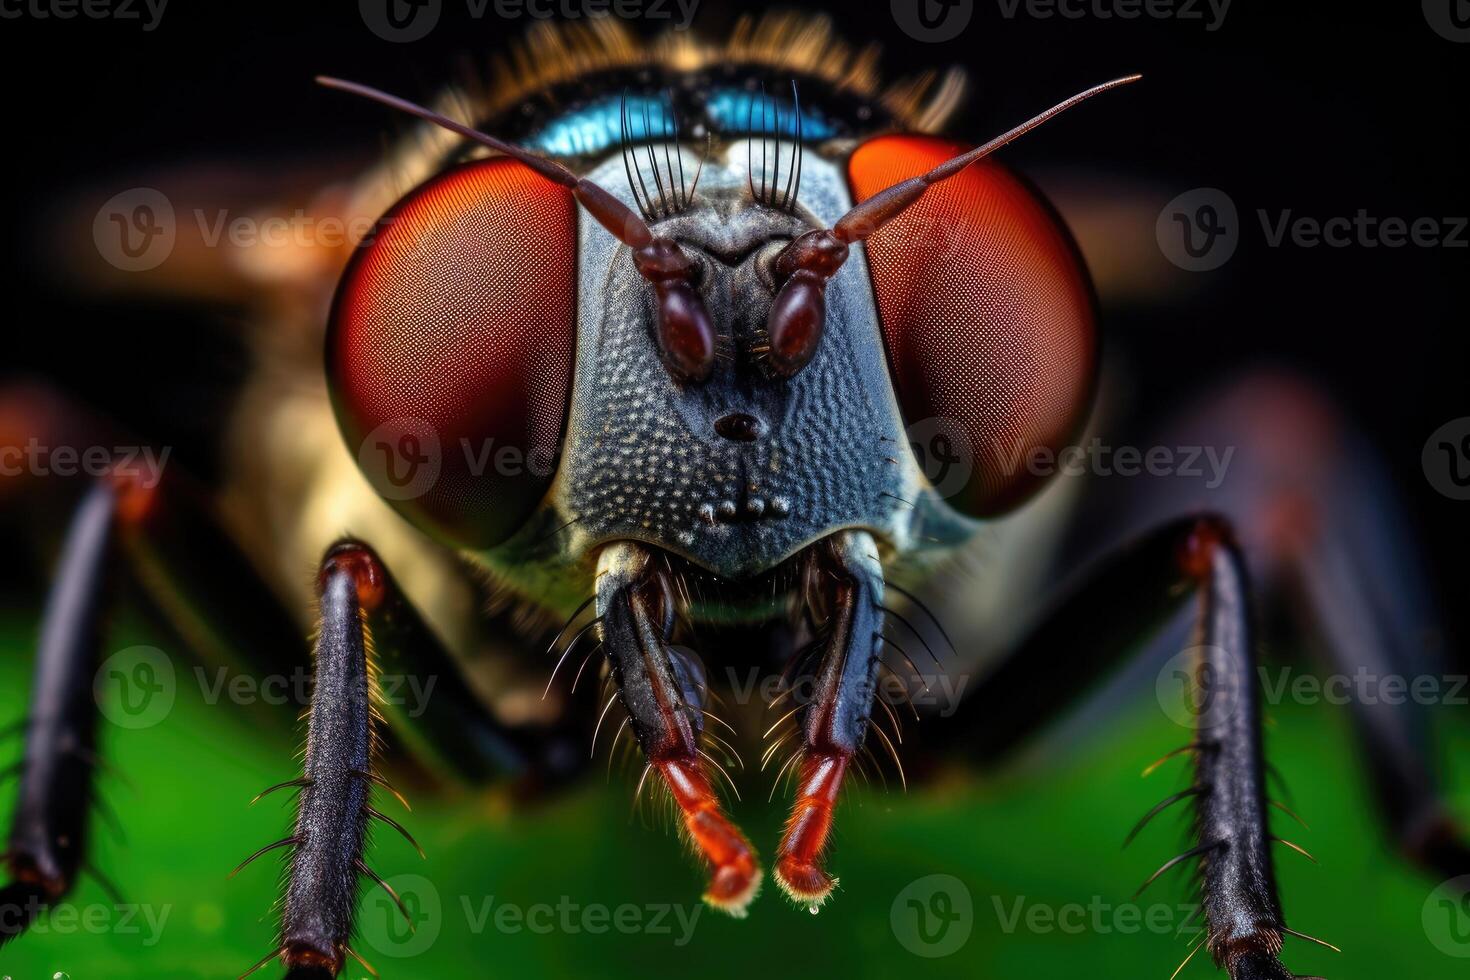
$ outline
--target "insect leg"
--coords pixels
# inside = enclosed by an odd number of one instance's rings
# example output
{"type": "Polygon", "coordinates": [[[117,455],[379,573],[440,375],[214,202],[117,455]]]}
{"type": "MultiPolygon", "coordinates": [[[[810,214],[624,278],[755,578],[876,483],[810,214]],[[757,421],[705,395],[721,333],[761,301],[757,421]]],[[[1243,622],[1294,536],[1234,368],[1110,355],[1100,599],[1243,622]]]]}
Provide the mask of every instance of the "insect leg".
{"type": "Polygon", "coordinates": [[[1064,703],[1080,695],[1193,595],[1197,603],[1191,667],[1195,688],[1194,784],[1188,797],[1196,805],[1196,845],[1155,874],[1194,858],[1200,865],[1209,952],[1234,980],[1276,980],[1293,976],[1277,959],[1288,932],[1277,895],[1270,844],[1260,727],[1260,707],[1247,570],[1228,523],[1206,514],[1169,523],[1091,569],[949,719],[935,719],[933,736],[990,758],[1003,753],[1054,718],[1058,708],[1036,711],[1037,692],[1055,692],[1064,703]],[[1068,654],[1059,668],[1058,652],[1068,654]]]}
{"type": "Polygon", "coordinates": [[[1412,531],[1415,521],[1400,498],[1383,456],[1362,437],[1334,399],[1305,379],[1276,368],[1249,372],[1205,395],[1193,409],[1158,429],[1141,432],[1135,444],[1168,447],[1203,447],[1216,456],[1198,459],[1195,480],[1174,475],[1095,481],[1076,526],[1136,532],[1197,509],[1203,482],[1211,510],[1229,517],[1268,613],[1264,621],[1284,634],[1276,649],[1305,652],[1309,661],[1273,667],[1274,689],[1289,698],[1299,679],[1310,680],[1321,711],[1342,707],[1351,719],[1357,750],[1390,841],[1404,856],[1443,880],[1470,873],[1470,850],[1435,763],[1434,712],[1464,704],[1463,667],[1451,663],[1457,651],[1444,649],[1445,626],[1412,531]]]}
{"type": "MultiPolygon", "coordinates": [[[[468,683],[460,664],[408,600],[372,550],[358,542],[342,542],[343,550],[361,552],[360,564],[381,582],[382,603],[372,611],[369,625],[376,642],[379,664],[390,680],[380,707],[389,731],[383,747],[386,755],[426,771],[441,785],[477,785],[494,778],[511,778],[520,792],[531,794],[562,783],[572,774],[568,764],[580,755],[568,749],[581,736],[554,725],[507,726],[498,720],[468,683]]],[[[129,570],[143,583],[150,603],[159,609],[191,653],[208,663],[228,665],[266,677],[295,677],[309,650],[294,622],[211,511],[206,497],[181,473],[169,473],[153,491],[149,506],[122,528],[121,541],[129,570]]],[[[273,712],[261,724],[280,721],[275,705],[262,704],[253,710],[273,712]]]]}
{"type": "Polygon", "coordinates": [[[388,599],[386,576],[375,555],[353,542],[342,542],[327,551],[318,578],[320,619],[314,655],[314,682],[295,827],[292,836],[256,852],[257,856],[280,845],[292,847],[288,882],[282,907],[279,955],[294,976],[336,976],[346,964],[360,878],[377,878],[363,860],[369,820],[378,815],[371,804],[377,747],[376,666],[372,657],[371,623],[388,599]]]}
{"type": "Polygon", "coordinates": [[[1203,693],[1198,709],[1196,739],[1197,836],[1203,880],[1203,901],[1208,931],[1206,944],[1217,965],[1226,968],[1234,980],[1261,980],[1294,976],[1278,961],[1286,929],[1275,882],[1267,810],[1259,696],[1250,609],[1249,580],[1242,557],[1226,524],[1206,517],[1174,531],[1179,549],[1177,563],[1185,578],[1198,588],[1195,667],[1196,683],[1203,693]]]}
{"type": "Polygon", "coordinates": [[[1219,489],[1220,505],[1232,518],[1255,575],[1290,630],[1303,637],[1318,666],[1345,702],[1379,811],[1394,843],[1406,857],[1445,880],[1470,873],[1470,850],[1436,773],[1432,715],[1436,704],[1465,704],[1454,669],[1436,639],[1445,633],[1411,529],[1414,522],[1396,493],[1383,459],[1357,434],[1334,401],[1303,380],[1273,372],[1257,373],[1228,386],[1183,424],[1178,443],[1238,446],[1230,477],[1219,489]]]}
{"type": "MultiPolygon", "coordinates": [[[[127,492],[115,526],[120,603],[136,597],[178,647],[212,671],[246,671],[258,678],[295,678],[310,653],[298,620],[289,613],[219,515],[209,488],[169,457],[167,450],[147,443],[143,451],[113,472],[127,492]]],[[[511,778],[519,796],[532,796],[562,784],[580,768],[582,732],[568,721],[508,725],[499,721],[467,679],[459,658],[442,643],[388,575],[385,604],[373,624],[380,660],[391,681],[381,710],[390,726],[383,748],[387,759],[425,769],[440,783],[477,785],[490,778],[511,778]]],[[[12,433],[44,447],[139,446],[135,438],[85,411],[65,396],[42,386],[0,387],[0,459],[8,469],[0,474],[0,499],[5,517],[20,514],[26,529],[50,522],[57,507],[83,495],[89,479],[8,474],[13,459],[23,459],[26,441],[5,442],[12,433]]],[[[257,712],[262,726],[280,723],[281,708],[258,697],[253,705],[235,705],[239,712],[257,712]]],[[[487,625],[508,648],[517,642],[508,623],[493,621],[487,625]]],[[[293,715],[306,706],[293,699],[289,707],[293,715]]]]}
{"type": "Polygon", "coordinates": [[[328,561],[347,562],[361,579],[372,582],[381,597],[376,605],[366,606],[376,669],[385,681],[378,706],[389,736],[409,748],[412,759],[446,782],[474,786],[496,779],[511,780],[518,795],[534,795],[560,785],[582,771],[580,746],[586,733],[556,723],[509,725],[499,721],[468,682],[459,663],[399,587],[389,569],[367,544],[346,538],[329,549],[328,561]]]}
{"type": "MultiPolygon", "coordinates": [[[[1453,878],[1470,874],[1470,848],[1430,762],[1434,757],[1429,708],[1412,697],[1372,696],[1349,698],[1354,729],[1380,813],[1394,842],[1408,859],[1442,877],[1453,878]]],[[[1412,633],[1396,631],[1381,605],[1364,598],[1392,593],[1382,578],[1393,573],[1392,566],[1344,561],[1341,551],[1352,539],[1320,540],[1287,570],[1289,595],[1301,596],[1300,609],[1312,619],[1311,629],[1322,638],[1321,655],[1331,673],[1342,678],[1366,677],[1404,680],[1408,685],[1431,680],[1434,696],[1453,699],[1462,680],[1402,656],[1402,649],[1412,633]]]]}
{"type": "Polygon", "coordinates": [[[15,810],[4,863],[14,882],[0,890],[0,946],[21,933],[39,914],[69,891],[84,863],[96,748],[97,708],[92,688],[100,639],[118,490],[109,480],[99,480],[86,494],[71,523],[43,620],[19,783],[19,801],[15,810]]]}
{"type": "MultiPolygon", "coordinates": [[[[444,780],[472,783],[496,777],[512,778],[521,793],[545,789],[569,777],[578,754],[566,752],[565,732],[502,725],[470,689],[457,664],[367,544],[346,538],[326,550],[317,579],[319,613],[305,761],[301,777],[272,788],[299,788],[296,824],[292,834],[256,852],[245,864],[277,848],[292,848],[279,942],[274,952],[299,977],[337,975],[353,952],[347,945],[355,911],[358,882],[364,878],[382,883],[364,860],[366,828],[373,820],[387,825],[416,845],[403,827],[372,804],[373,785],[398,796],[376,769],[384,736],[398,740],[414,760],[444,780]],[[386,670],[392,684],[378,684],[386,670]],[[399,724],[385,732],[384,722],[399,724]]],[[[136,544],[167,542],[156,530],[136,544]]]]}
{"type": "Polygon", "coordinates": [[[704,898],[713,908],[741,917],[759,889],[761,873],[753,847],[722,810],[701,754],[704,691],[699,679],[667,643],[674,620],[674,593],[665,575],[655,567],[647,551],[628,541],[604,547],[598,562],[597,609],[602,619],[601,630],[615,681],[635,735],[649,765],[670,792],[683,817],[684,830],[712,873],[704,898]]]}
{"type": "Polygon", "coordinates": [[[823,544],[810,578],[826,619],[823,633],[825,649],[818,666],[810,702],[803,708],[800,726],[802,741],[795,802],[779,847],[774,876],[785,893],[794,901],[816,908],[830,895],[835,883],[822,866],[838,796],[848,769],[867,734],[881,660],[883,577],[872,538],[864,532],[853,531],[836,534],[823,544]]]}
{"type": "Polygon", "coordinates": [[[548,757],[564,754],[546,733],[498,726],[459,678],[456,664],[400,590],[376,554],[362,542],[345,538],[327,550],[317,580],[320,617],[314,654],[314,680],[302,777],[288,784],[300,787],[293,834],[257,852],[250,860],[279,846],[292,848],[277,954],[296,976],[338,975],[353,952],[348,945],[355,914],[358,882],[366,878],[385,888],[413,926],[404,904],[364,861],[367,828],[373,819],[387,825],[414,843],[405,830],[371,804],[374,784],[391,791],[376,769],[384,712],[391,717],[405,707],[379,685],[385,670],[411,670],[423,677],[444,681],[409,736],[421,740],[415,748],[437,759],[461,777],[512,775],[544,784],[565,775],[564,766],[548,757]]]}

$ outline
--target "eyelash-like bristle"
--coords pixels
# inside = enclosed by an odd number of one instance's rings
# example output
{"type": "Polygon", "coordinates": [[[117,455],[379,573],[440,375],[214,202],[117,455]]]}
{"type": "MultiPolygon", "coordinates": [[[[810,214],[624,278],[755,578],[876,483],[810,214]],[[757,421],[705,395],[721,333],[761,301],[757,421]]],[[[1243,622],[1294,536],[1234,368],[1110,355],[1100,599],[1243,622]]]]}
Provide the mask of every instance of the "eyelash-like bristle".
{"type": "Polygon", "coordinates": [[[662,220],[687,211],[693,203],[704,163],[704,157],[700,158],[691,185],[686,182],[686,171],[682,157],[681,131],[676,110],[673,106],[673,92],[669,91],[669,109],[659,106],[657,141],[663,143],[661,171],[651,108],[645,103],[642,110],[643,136],[638,145],[634,144],[632,119],[625,89],[620,102],[620,149],[629,186],[639,210],[647,222],[662,220]],[[656,203],[645,178],[645,160],[657,194],[656,203]]]}
{"type": "Polygon", "coordinates": [[[752,98],[747,112],[747,129],[750,135],[747,145],[748,188],[753,201],[791,213],[798,202],[804,153],[803,133],[798,84],[792,80],[793,107],[789,123],[785,128],[791,146],[785,186],[781,186],[781,145],[783,133],[782,116],[779,104],[767,95],[763,82],[760,89],[760,126],[756,127],[756,99],[752,98]],[[758,133],[760,141],[760,180],[757,186],[754,146],[758,133]]]}

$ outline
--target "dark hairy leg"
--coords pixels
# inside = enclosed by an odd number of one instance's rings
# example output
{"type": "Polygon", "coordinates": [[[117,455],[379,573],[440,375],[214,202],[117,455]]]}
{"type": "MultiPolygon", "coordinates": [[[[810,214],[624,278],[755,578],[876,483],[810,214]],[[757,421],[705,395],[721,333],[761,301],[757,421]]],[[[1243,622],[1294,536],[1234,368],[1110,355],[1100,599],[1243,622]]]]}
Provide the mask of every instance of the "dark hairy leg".
{"type": "Polygon", "coordinates": [[[387,888],[363,860],[369,823],[373,818],[399,826],[372,806],[374,784],[383,781],[376,769],[377,743],[376,668],[369,653],[371,620],[384,604],[387,586],[381,566],[371,553],[351,542],[334,546],[323,560],[318,582],[320,618],[313,659],[314,679],[302,776],[281,786],[298,788],[297,814],[293,834],[258,851],[244,863],[282,846],[291,848],[288,882],[282,907],[280,945],[257,966],[278,955],[292,977],[337,976],[354,953],[348,945],[354,919],[359,880],[370,877],[387,888]]]}
{"type": "MultiPolygon", "coordinates": [[[[874,540],[864,532],[847,530],[818,543],[801,557],[798,610],[813,616],[814,638],[786,665],[792,704],[780,706],[784,718],[768,732],[791,720],[796,729],[773,743],[766,758],[793,736],[796,750],[775,772],[778,784],[789,771],[797,786],[791,813],[778,848],[774,875],[779,886],[796,903],[815,908],[828,898],[836,883],[823,866],[839,795],[868,735],[883,651],[883,576],[874,540]]],[[[703,898],[714,907],[741,916],[755,895],[762,876],[753,847],[724,813],[714,789],[719,766],[704,750],[707,690],[702,666],[669,642],[676,626],[674,587],[668,570],[649,550],[633,542],[618,542],[603,549],[598,564],[597,612],[614,683],[651,773],[669,790],[683,817],[685,833],[710,869],[711,880],[703,898]]]]}
{"type": "Polygon", "coordinates": [[[799,711],[800,746],[796,798],[776,855],[775,879],[787,896],[800,904],[817,907],[831,894],[836,881],[824,870],[822,858],[827,846],[837,800],[845,778],[867,735],[881,665],[884,580],[873,539],[864,532],[841,532],[824,541],[809,559],[806,604],[825,620],[811,654],[817,659],[811,698],[799,711]]]}
{"type": "Polygon", "coordinates": [[[3,860],[13,882],[0,890],[0,946],[20,934],[33,920],[70,890],[85,862],[96,755],[97,708],[92,689],[106,606],[109,556],[113,549],[118,490],[111,481],[101,480],[86,494],[70,525],[42,623],[35,678],[25,725],[25,751],[19,770],[19,796],[3,860]]]}
{"type": "MultiPolygon", "coordinates": [[[[1147,440],[1153,445],[1228,447],[1234,455],[1209,494],[1209,508],[1229,517],[1260,593],[1293,640],[1300,640],[1324,677],[1340,685],[1375,802],[1390,843],[1407,858],[1442,880],[1470,873],[1470,848],[1446,798],[1436,769],[1432,719],[1435,696],[1451,701],[1464,668],[1455,664],[1415,537],[1413,516],[1399,498],[1383,458],[1355,430],[1331,398],[1300,377],[1274,370],[1250,372],[1204,397],[1199,406],[1147,440]],[[1427,682],[1430,697],[1393,696],[1389,682],[1415,688],[1427,682]]],[[[1113,486],[1122,493],[1099,499],[1098,526],[1145,527],[1198,504],[1198,483],[1169,477],[1113,486]]]]}
{"type": "MultiPolygon", "coordinates": [[[[177,469],[135,469],[95,478],[27,475],[0,480],[0,501],[40,539],[57,508],[78,500],[53,576],[41,628],[31,702],[22,725],[25,755],[12,774],[19,777],[19,800],[0,870],[0,945],[13,939],[74,885],[78,872],[88,870],[85,845],[97,771],[105,763],[98,748],[94,675],[107,637],[106,616],[117,603],[137,598],[190,657],[272,676],[291,677],[306,661],[309,648],[294,622],[216,517],[206,489],[177,469]]],[[[583,765],[585,733],[560,724],[523,727],[503,725],[469,686],[455,657],[445,648],[365,544],[346,542],[329,554],[323,571],[341,568],[367,583],[371,609],[366,628],[376,642],[375,662],[429,702],[407,710],[390,695],[380,706],[390,726],[385,743],[399,757],[448,780],[479,784],[488,778],[508,779],[521,797],[565,783],[583,765]]],[[[47,446],[132,445],[66,400],[45,390],[0,388],[0,436],[32,433],[47,446]]],[[[273,706],[260,706],[263,722],[290,721],[273,706]]],[[[273,789],[301,786],[298,778],[273,789]]]]}
{"type": "Polygon", "coordinates": [[[701,670],[668,644],[676,612],[672,583],[647,550],[631,542],[619,542],[605,547],[599,555],[596,605],[603,642],[620,698],[629,716],[632,730],[648,764],[644,777],[653,771],[670,793],[681,814],[685,833],[710,870],[710,881],[703,898],[711,907],[741,917],[759,890],[761,872],[753,847],[722,809],[711,778],[709,758],[702,749],[707,691],[701,670]]]}
{"type": "Polygon", "coordinates": [[[1285,980],[1294,976],[1278,959],[1289,930],[1278,899],[1273,866],[1260,729],[1260,706],[1247,571],[1229,525],[1216,516],[1204,515],[1169,523],[1088,571],[1041,623],[984,680],[951,719],[934,719],[938,737],[986,759],[997,757],[1049,723],[1192,595],[1197,603],[1192,651],[1194,739],[1187,750],[1194,760],[1194,779],[1187,793],[1172,802],[1190,801],[1196,810],[1195,845],[1160,868],[1148,881],[1191,859],[1199,864],[1206,929],[1204,947],[1234,980],[1285,980]]]}
{"type": "MultiPolygon", "coordinates": [[[[280,953],[301,970],[341,970],[359,877],[373,877],[362,859],[364,822],[374,818],[402,831],[401,825],[367,802],[373,783],[389,789],[373,765],[377,740],[369,671],[385,663],[433,700],[403,726],[417,749],[438,759],[465,781],[498,775],[530,791],[564,782],[583,754],[564,750],[574,732],[511,728],[496,721],[465,683],[457,665],[366,545],[346,540],[333,548],[324,560],[319,581],[321,615],[311,716],[312,732],[304,775],[272,788],[302,790],[296,831],[250,858],[293,844],[293,881],[284,909],[280,953]],[[376,656],[368,659],[369,638],[375,639],[376,656]]],[[[209,526],[203,514],[175,507],[182,495],[165,486],[142,488],[120,478],[103,478],[85,494],[67,537],[45,612],[21,766],[19,800],[4,861],[12,882],[0,891],[0,944],[13,938],[71,889],[86,860],[85,846],[97,765],[95,675],[111,582],[132,570],[153,590],[178,581],[159,604],[167,619],[186,610],[180,635],[228,637],[233,643],[279,632],[272,624],[280,612],[270,607],[236,609],[227,621],[202,617],[188,596],[215,588],[236,595],[266,596],[264,585],[239,577],[208,578],[207,572],[248,567],[240,556],[219,551],[201,567],[202,580],[187,581],[187,570],[168,561],[173,545],[187,535],[176,522],[184,516],[197,533],[209,526]]],[[[260,664],[266,670],[286,656],[278,648],[260,664]]],[[[227,546],[229,540],[216,530],[202,541],[227,546]]],[[[397,706],[382,705],[392,717],[397,706]]]]}
{"type": "MultiPolygon", "coordinates": [[[[152,513],[154,495],[121,479],[103,478],[87,492],[71,526],[46,611],[28,720],[20,796],[6,858],[15,882],[0,893],[5,914],[3,939],[10,939],[68,891],[83,863],[96,754],[96,705],[92,684],[101,636],[109,555],[119,539],[134,534],[152,513]]],[[[371,707],[358,579],[361,574],[369,608],[383,605],[368,563],[349,553],[329,555],[322,577],[322,624],[306,776],[291,783],[304,789],[296,833],[288,841],[297,844],[295,873],[283,916],[283,950],[300,950],[302,966],[320,968],[331,964],[332,939],[350,918],[358,872],[369,873],[361,862],[362,832],[369,817],[380,816],[366,801],[370,783],[378,778],[372,768],[371,707]]]]}
{"type": "Polygon", "coordinates": [[[410,670],[438,682],[416,730],[436,754],[445,757],[465,775],[501,776],[543,785],[565,778],[555,761],[567,755],[554,749],[555,734],[498,725],[464,684],[451,657],[402,593],[376,554],[365,543],[345,538],[328,549],[317,578],[319,615],[306,749],[301,776],[266,790],[295,789],[298,793],[296,819],[292,834],[257,851],[242,865],[281,847],[291,851],[277,947],[256,968],[279,956],[293,978],[337,976],[356,955],[349,945],[356,913],[358,886],[364,879],[384,888],[413,926],[411,917],[394,892],[365,861],[368,827],[374,820],[395,830],[418,849],[408,832],[374,803],[374,796],[402,799],[377,770],[385,702],[378,682],[384,670],[410,670]]]}

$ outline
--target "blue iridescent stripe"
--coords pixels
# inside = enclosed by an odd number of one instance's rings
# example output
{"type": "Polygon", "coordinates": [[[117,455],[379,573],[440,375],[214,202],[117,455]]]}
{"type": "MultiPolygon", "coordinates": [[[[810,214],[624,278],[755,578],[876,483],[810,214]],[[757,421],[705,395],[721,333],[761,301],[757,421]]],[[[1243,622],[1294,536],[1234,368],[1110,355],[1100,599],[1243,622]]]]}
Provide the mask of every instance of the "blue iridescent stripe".
{"type": "MultiPolygon", "coordinates": [[[[617,145],[621,137],[622,96],[609,96],[594,101],[557,118],[521,141],[523,146],[540,152],[564,156],[597,155],[617,145]]],[[[794,134],[795,105],[792,99],[771,97],[766,102],[766,120],[761,123],[761,95],[739,88],[723,88],[711,91],[705,109],[716,133],[731,135],[773,131],[776,124],[775,111],[780,110],[781,136],[790,139],[794,134]]],[[[650,131],[655,138],[672,133],[674,121],[669,97],[665,95],[628,95],[627,106],[631,138],[635,141],[645,139],[650,131]]],[[[801,113],[801,131],[804,140],[825,140],[836,136],[838,131],[819,109],[803,105],[801,113]]]]}
{"type": "MultiPolygon", "coordinates": [[[[597,154],[619,143],[621,135],[622,96],[612,96],[592,102],[558,118],[522,141],[526,147],[545,153],[570,156],[597,154]]],[[[674,122],[668,98],[664,96],[630,96],[626,99],[631,136],[634,141],[644,139],[650,130],[656,136],[673,132],[674,122]],[[645,130],[645,112],[648,118],[648,126],[645,130]]]]}
{"type": "MultiPolygon", "coordinates": [[[[732,134],[771,131],[776,127],[775,111],[779,110],[781,122],[781,135],[790,137],[794,133],[795,106],[793,100],[773,97],[766,99],[766,123],[762,125],[762,101],[759,93],[736,88],[716,89],[709,97],[706,109],[717,131],[732,134]]],[[[801,112],[801,129],[803,140],[825,140],[837,135],[835,128],[820,111],[804,105],[801,112]]]]}

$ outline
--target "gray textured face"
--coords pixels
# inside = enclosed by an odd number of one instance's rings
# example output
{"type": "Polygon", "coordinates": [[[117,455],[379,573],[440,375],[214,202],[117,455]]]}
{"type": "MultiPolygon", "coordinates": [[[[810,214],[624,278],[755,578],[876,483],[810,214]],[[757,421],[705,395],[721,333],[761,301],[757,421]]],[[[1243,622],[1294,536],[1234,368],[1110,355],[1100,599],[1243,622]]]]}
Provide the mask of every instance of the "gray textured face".
{"type": "MultiPolygon", "coordinates": [[[[571,417],[552,504],[572,525],[567,545],[575,556],[613,539],[631,538],[651,543],[726,577],[741,578],[767,570],[813,541],[844,527],[866,528],[900,551],[912,546],[918,514],[932,505],[910,452],[889,379],[864,255],[857,249],[829,286],[825,337],[812,363],[790,380],[768,379],[750,356],[775,292],[768,266],[787,241],[812,227],[829,225],[851,205],[841,171],[812,152],[806,154],[797,216],[750,201],[743,141],[706,164],[692,209],[656,225],[657,232],[675,238],[702,266],[701,292],[726,351],[709,382],[681,385],[663,368],[654,337],[655,308],[651,289],[635,268],[628,249],[582,215],[578,339],[571,417]],[[754,441],[734,441],[716,433],[715,420],[745,412],[760,424],[754,441]]],[[[621,158],[612,158],[587,176],[633,205],[621,158]]]]}

